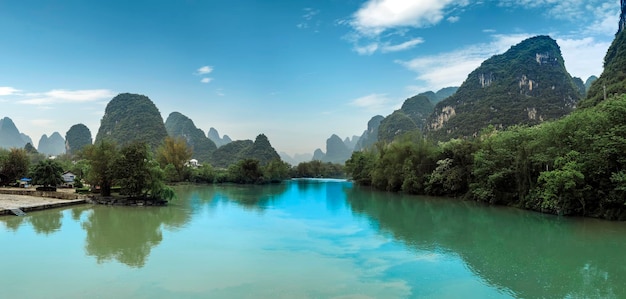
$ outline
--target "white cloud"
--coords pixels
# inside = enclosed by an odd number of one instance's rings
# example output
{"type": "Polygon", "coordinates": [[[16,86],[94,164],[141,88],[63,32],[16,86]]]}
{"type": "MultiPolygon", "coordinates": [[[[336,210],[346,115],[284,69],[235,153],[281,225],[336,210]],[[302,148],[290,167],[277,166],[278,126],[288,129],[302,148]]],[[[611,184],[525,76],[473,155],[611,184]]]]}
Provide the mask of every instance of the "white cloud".
{"type": "Polygon", "coordinates": [[[210,78],[206,77],[201,79],[201,83],[210,83],[213,79],[214,78],[210,78]]]}
{"type": "Polygon", "coordinates": [[[439,54],[418,57],[407,61],[398,60],[395,62],[418,74],[416,80],[421,82],[420,86],[412,86],[411,89],[421,89],[421,91],[432,90],[437,90],[444,87],[461,85],[469,73],[478,67],[483,61],[496,54],[500,54],[504,52],[514,45],[531,36],[527,34],[516,34],[514,35],[493,35],[493,42],[473,45],[460,49],[439,54]]]}
{"type": "Polygon", "coordinates": [[[70,90],[57,89],[46,92],[40,93],[27,93],[23,95],[24,98],[16,101],[21,104],[42,105],[46,105],[58,103],[80,103],[93,102],[105,99],[110,99],[116,94],[112,91],[107,89],[81,90],[70,90]]]}
{"type": "Polygon", "coordinates": [[[362,55],[370,55],[374,53],[378,50],[379,46],[378,43],[371,43],[365,46],[355,46],[354,50],[359,54],[362,55]]]}
{"type": "Polygon", "coordinates": [[[591,37],[587,37],[580,39],[557,39],[557,43],[559,44],[568,72],[573,76],[579,77],[583,80],[585,80],[592,75],[600,76],[603,69],[603,59],[610,44],[610,42],[598,42],[591,37]]]}
{"type": "Polygon", "coordinates": [[[21,91],[12,87],[4,87],[0,86],[0,96],[5,96],[17,94],[17,93],[21,91]]]}
{"type": "Polygon", "coordinates": [[[459,21],[460,19],[460,17],[458,16],[451,16],[447,18],[447,21],[451,23],[455,23],[459,21]]]}
{"type": "Polygon", "coordinates": [[[203,66],[198,69],[197,69],[195,74],[198,75],[204,75],[208,74],[212,72],[214,68],[211,66],[203,66]]]}
{"type": "Polygon", "coordinates": [[[383,109],[388,108],[395,105],[394,101],[387,96],[387,94],[372,94],[355,99],[350,102],[350,105],[366,109],[372,111],[380,111],[383,109]]]}
{"type": "Polygon", "coordinates": [[[381,51],[384,53],[389,52],[393,52],[402,51],[410,49],[419,44],[423,43],[425,41],[421,38],[415,38],[399,44],[393,45],[387,43],[382,47],[381,51]]]}
{"type": "Polygon", "coordinates": [[[353,19],[350,23],[355,30],[362,34],[371,36],[378,35],[388,29],[399,27],[413,27],[418,28],[425,27],[439,23],[444,17],[445,9],[452,5],[466,5],[468,1],[444,0],[369,0],[353,15],[353,19]]]}

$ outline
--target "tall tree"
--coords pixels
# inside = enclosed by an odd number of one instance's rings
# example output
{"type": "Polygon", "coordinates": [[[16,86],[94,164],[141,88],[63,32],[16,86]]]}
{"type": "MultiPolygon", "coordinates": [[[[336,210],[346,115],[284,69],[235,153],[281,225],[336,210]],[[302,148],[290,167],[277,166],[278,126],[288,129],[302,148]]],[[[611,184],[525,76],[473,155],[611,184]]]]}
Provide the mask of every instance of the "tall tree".
{"type": "Polygon", "coordinates": [[[115,162],[119,153],[114,143],[104,140],[94,145],[90,145],[84,148],[84,156],[89,162],[89,169],[87,177],[87,181],[94,186],[101,186],[101,191],[103,196],[111,196],[111,187],[115,178],[114,173],[115,168],[114,167],[115,162]]]}
{"type": "Polygon", "coordinates": [[[13,182],[27,174],[29,169],[30,161],[28,156],[26,150],[22,149],[12,148],[9,152],[0,168],[0,172],[4,175],[9,182],[13,182]]]}
{"type": "Polygon", "coordinates": [[[34,168],[32,174],[33,184],[38,185],[42,185],[45,187],[56,187],[64,182],[62,177],[63,169],[61,165],[57,162],[53,160],[47,159],[39,162],[34,168]]]}
{"type": "Polygon", "coordinates": [[[163,144],[157,151],[157,160],[161,165],[164,169],[169,163],[174,167],[179,178],[180,181],[184,178],[184,174],[185,164],[189,161],[192,156],[192,150],[188,148],[187,144],[185,140],[181,138],[175,138],[167,136],[163,144]]]}

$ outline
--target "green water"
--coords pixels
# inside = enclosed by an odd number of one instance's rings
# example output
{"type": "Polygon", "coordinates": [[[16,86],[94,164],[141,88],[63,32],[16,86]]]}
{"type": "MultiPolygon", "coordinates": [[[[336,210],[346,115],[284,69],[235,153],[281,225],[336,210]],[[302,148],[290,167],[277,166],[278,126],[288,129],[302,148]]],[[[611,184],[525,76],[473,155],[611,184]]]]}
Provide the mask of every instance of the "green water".
{"type": "Polygon", "coordinates": [[[562,218],[505,208],[488,207],[444,198],[427,198],[377,192],[356,187],[345,181],[292,181],[281,185],[265,186],[177,186],[178,199],[166,208],[137,208],[82,205],[68,208],[29,213],[26,217],[0,216],[0,242],[2,257],[0,284],[4,298],[512,298],[626,298],[626,224],[588,219],[562,218]]]}

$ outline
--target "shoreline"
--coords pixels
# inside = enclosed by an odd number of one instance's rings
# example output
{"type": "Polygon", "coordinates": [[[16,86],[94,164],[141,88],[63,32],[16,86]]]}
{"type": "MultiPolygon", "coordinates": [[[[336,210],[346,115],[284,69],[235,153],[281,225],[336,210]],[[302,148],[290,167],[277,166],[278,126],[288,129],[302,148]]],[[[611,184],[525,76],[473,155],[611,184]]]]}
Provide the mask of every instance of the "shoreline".
{"type": "Polygon", "coordinates": [[[37,191],[33,188],[0,188],[0,216],[9,215],[14,215],[11,209],[19,209],[26,212],[49,209],[60,207],[87,203],[87,196],[75,193],[73,193],[74,189],[67,189],[67,191],[47,192],[37,191]]]}

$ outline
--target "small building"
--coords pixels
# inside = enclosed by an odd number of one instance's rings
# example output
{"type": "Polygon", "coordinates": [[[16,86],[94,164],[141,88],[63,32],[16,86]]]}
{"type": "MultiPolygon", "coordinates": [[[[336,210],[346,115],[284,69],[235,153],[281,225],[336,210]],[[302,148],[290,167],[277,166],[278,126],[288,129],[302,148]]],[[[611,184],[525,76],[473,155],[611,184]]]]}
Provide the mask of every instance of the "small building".
{"type": "Polygon", "coordinates": [[[197,159],[191,159],[187,164],[187,166],[195,168],[199,167],[200,165],[197,159]]]}
{"type": "Polygon", "coordinates": [[[22,188],[27,188],[31,186],[31,183],[32,179],[23,177],[19,181],[19,187],[22,188]]]}
{"type": "Polygon", "coordinates": [[[63,173],[62,176],[64,183],[63,182],[63,187],[72,188],[74,187],[76,175],[70,171],[67,171],[63,173]]]}

